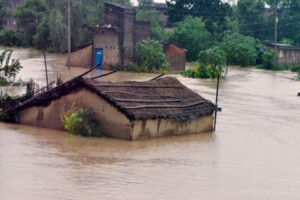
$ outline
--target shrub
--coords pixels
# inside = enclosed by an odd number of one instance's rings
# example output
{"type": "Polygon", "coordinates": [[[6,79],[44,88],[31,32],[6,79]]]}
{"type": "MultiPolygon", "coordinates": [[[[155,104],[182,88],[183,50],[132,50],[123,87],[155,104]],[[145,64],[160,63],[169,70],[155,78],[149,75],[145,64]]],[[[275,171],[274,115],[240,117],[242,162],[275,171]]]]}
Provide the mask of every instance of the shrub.
{"type": "Polygon", "coordinates": [[[292,66],[290,70],[293,72],[299,72],[300,70],[300,65],[294,65],[296,66],[292,66]]]}
{"type": "Polygon", "coordinates": [[[167,63],[166,58],[163,52],[163,46],[157,41],[146,39],[144,40],[140,40],[137,45],[136,52],[137,50],[137,55],[139,67],[141,72],[162,72],[169,71],[170,66],[168,62],[167,63]]]}
{"type": "Polygon", "coordinates": [[[197,78],[201,78],[206,79],[210,78],[209,72],[211,71],[206,67],[205,66],[204,64],[200,64],[195,66],[194,66],[190,69],[183,71],[180,72],[180,74],[188,77],[197,78]]]}
{"type": "Polygon", "coordinates": [[[11,60],[11,56],[13,52],[12,50],[4,50],[0,56],[0,84],[5,85],[7,85],[14,80],[17,74],[21,69],[22,67],[19,61],[20,60],[12,59],[11,60]]]}
{"type": "Polygon", "coordinates": [[[6,30],[1,30],[0,33],[0,44],[6,46],[22,46],[24,45],[22,41],[23,41],[22,38],[21,34],[18,33],[14,31],[6,30]]]}
{"type": "Polygon", "coordinates": [[[75,135],[79,135],[87,137],[100,137],[104,136],[104,132],[94,111],[90,108],[86,109],[80,108],[75,108],[73,104],[72,107],[67,111],[62,110],[61,116],[61,120],[65,129],[70,133],[75,135]]]}

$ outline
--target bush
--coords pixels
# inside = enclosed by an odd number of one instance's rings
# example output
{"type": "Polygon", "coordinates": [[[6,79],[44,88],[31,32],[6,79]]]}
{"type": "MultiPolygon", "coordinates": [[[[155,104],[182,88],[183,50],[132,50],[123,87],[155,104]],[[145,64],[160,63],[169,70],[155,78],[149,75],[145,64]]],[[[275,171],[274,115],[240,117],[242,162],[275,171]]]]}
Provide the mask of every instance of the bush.
{"type": "Polygon", "coordinates": [[[292,66],[290,70],[293,72],[299,72],[300,70],[300,65],[294,65],[296,66],[292,66]]]}
{"type": "Polygon", "coordinates": [[[63,110],[61,116],[61,120],[65,129],[70,133],[75,135],[79,135],[87,137],[100,137],[104,136],[104,132],[95,113],[92,108],[84,109],[82,108],[76,109],[73,104],[72,107],[67,111],[63,110]]]}
{"type": "Polygon", "coordinates": [[[22,67],[19,61],[20,60],[12,59],[11,58],[13,51],[11,50],[4,50],[0,56],[0,84],[4,85],[8,85],[9,83],[13,82],[16,76],[21,69],[22,67]]]}
{"type": "Polygon", "coordinates": [[[0,44],[6,46],[22,46],[24,45],[22,41],[23,41],[22,38],[21,34],[18,33],[14,31],[6,30],[1,30],[0,33],[0,44]]]}
{"type": "Polygon", "coordinates": [[[210,73],[209,75],[210,70],[206,67],[205,66],[204,64],[200,64],[196,66],[195,66],[190,69],[183,71],[180,72],[180,74],[188,77],[197,78],[201,78],[206,79],[210,78],[210,73]]]}
{"type": "MultiPolygon", "coordinates": [[[[140,67],[140,71],[143,72],[164,72],[169,71],[170,66],[166,59],[166,58],[163,52],[163,46],[157,41],[152,40],[148,39],[144,39],[146,40],[141,40],[138,42],[136,50],[137,54],[138,63],[140,67]]],[[[135,67],[137,66],[132,66],[135,67]]]]}

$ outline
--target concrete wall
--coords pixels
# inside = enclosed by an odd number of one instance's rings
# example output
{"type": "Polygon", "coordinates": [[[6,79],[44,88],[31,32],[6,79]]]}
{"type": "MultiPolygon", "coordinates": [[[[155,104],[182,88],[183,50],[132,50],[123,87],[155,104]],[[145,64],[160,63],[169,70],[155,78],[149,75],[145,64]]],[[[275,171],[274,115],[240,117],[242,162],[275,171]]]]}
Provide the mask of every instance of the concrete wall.
{"type": "Polygon", "coordinates": [[[84,67],[88,68],[91,67],[92,63],[92,55],[93,51],[92,45],[90,45],[88,46],[78,50],[71,53],[71,66],[74,67],[84,67]]]}
{"type": "Polygon", "coordinates": [[[133,140],[145,138],[152,138],[166,136],[193,134],[199,133],[208,132],[213,130],[213,117],[211,116],[204,116],[206,117],[202,117],[195,120],[188,121],[184,121],[172,119],[161,119],[137,121],[134,122],[133,133],[132,138],[133,140]]]}
{"type": "Polygon", "coordinates": [[[24,110],[19,113],[18,118],[19,123],[24,124],[42,127],[46,128],[59,129],[63,130],[63,126],[61,122],[60,115],[63,108],[69,108],[74,102],[78,108],[79,107],[87,108],[89,107],[93,108],[102,124],[106,133],[113,137],[125,139],[131,139],[132,127],[132,123],[128,120],[126,116],[121,113],[115,108],[95,94],[86,89],[78,89],[78,90],[57,100],[51,102],[50,106],[44,107],[41,106],[37,107],[31,107],[24,110]]]}
{"type": "Polygon", "coordinates": [[[118,66],[121,64],[120,55],[120,48],[119,39],[117,31],[113,29],[104,28],[102,29],[98,29],[98,30],[94,32],[94,48],[102,48],[103,50],[103,65],[104,69],[110,70],[109,69],[111,65],[118,66]]]}

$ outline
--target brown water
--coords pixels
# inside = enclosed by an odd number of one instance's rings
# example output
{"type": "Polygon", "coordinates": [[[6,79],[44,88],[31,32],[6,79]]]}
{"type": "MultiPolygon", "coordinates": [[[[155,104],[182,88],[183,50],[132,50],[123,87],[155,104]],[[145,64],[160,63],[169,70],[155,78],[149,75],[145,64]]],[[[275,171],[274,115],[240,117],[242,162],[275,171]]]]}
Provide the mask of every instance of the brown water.
{"type": "MultiPolygon", "coordinates": [[[[143,199],[174,200],[197,199],[218,200],[287,199],[291,200],[300,198],[300,98],[295,95],[300,91],[300,83],[292,80],[293,74],[289,72],[270,72],[252,69],[231,68],[226,80],[221,82],[220,97],[220,105],[224,111],[219,114],[217,132],[189,136],[171,137],[134,142],[110,139],[94,139],[71,136],[63,132],[18,125],[0,124],[0,200],[29,200],[51,199],[88,200],[109,199],[113,200],[122,199],[139,200],[143,199]]],[[[21,58],[24,65],[21,75],[22,79],[33,78],[41,83],[44,81],[42,60],[39,52],[26,49],[17,49],[16,56],[21,58]]],[[[178,77],[183,83],[210,100],[214,100],[215,82],[210,80],[201,80],[178,77]]],[[[54,77],[57,73],[73,75],[79,73],[80,69],[74,69],[70,72],[66,71],[64,66],[65,60],[64,56],[49,55],[50,74],[54,77]]],[[[111,80],[146,79],[155,76],[147,74],[117,73],[110,77],[111,80]]]]}

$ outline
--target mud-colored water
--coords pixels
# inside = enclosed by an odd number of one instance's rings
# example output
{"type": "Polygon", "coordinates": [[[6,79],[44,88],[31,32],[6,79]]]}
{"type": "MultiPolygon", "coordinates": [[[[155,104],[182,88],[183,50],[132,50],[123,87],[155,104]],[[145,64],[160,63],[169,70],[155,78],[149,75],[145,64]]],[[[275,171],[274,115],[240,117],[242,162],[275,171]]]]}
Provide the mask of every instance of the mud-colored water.
{"type": "MultiPolygon", "coordinates": [[[[62,132],[19,125],[0,124],[0,200],[36,200],[69,199],[80,200],[109,199],[113,200],[122,199],[139,200],[143,199],[172,200],[198,199],[217,200],[241,200],[266,199],[279,200],[286,199],[300,199],[300,98],[295,95],[300,91],[300,83],[292,80],[293,73],[287,72],[271,72],[253,69],[230,68],[227,79],[221,82],[220,93],[220,105],[224,110],[219,115],[216,132],[189,136],[171,137],[132,142],[112,139],[95,139],[72,136],[62,132]]],[[[42,84],[45,80],[41,54],[35,50],[21,49],[16,49],[16,57],[20,58],[24,68],[21,73],[20,77],[25,80],[32,78],[42,84]]],[[[177,76],[184,84],[210,100],[214,100],[215,88],[215,81],[191,79],[177,76]]],[[[70,77],[85,70],[79,69],[66,70],[64,56],[52,54],[48,56],[51,78],[55,79],[56,74],[70,77]]],[[[111,80],[146,79],[151,78],[156,75],[145,74],[118,73],[106,78],[111,80]]]]}

